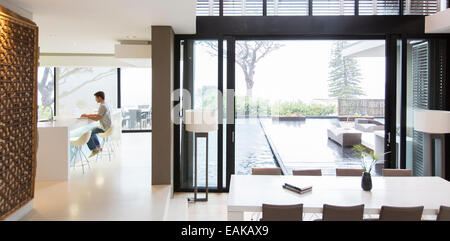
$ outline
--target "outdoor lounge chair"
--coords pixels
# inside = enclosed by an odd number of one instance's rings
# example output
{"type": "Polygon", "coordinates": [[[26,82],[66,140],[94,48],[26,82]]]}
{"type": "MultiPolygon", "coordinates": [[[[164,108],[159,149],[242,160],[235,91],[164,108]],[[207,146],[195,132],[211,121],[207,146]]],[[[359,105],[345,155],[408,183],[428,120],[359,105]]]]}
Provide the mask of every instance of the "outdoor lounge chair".
{"type": "Polygon", "coordinates": [[[363,132],[373,132],[379,130],[383,130],[385,129],[384,124],[378,121],[370,119],[356,119],[355,122],[355,129],[356,129],[363,132]]]}
{"type": "Polygon", "coordinates": [[[362,133],[354,129],[336,128],[328,128],[327,131],[328,138],[334,141],[343,147],[353,146],[359,144],[361,144],[361,137],[362,133]]]}

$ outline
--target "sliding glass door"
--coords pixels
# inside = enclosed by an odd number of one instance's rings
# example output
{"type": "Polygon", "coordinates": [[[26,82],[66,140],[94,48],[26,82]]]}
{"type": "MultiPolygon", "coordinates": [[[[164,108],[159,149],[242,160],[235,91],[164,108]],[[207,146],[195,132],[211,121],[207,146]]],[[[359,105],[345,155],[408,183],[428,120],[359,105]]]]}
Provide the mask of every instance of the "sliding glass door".
{"type": "MultiPolygon", "coordinates": [[[[414,130],[414,109],[445,109],[443,78],[447,42],[441,39],[409,39],[399,35],[388,35],[383,39],[334,39],[272,40],[228,37],[206,40],[183,38],[177,40],[177,66],[176,77],[179,82],[175,89],[182,89],[180,96],[175,98],[175,104],[181,106],[179,116],[182,121],[184,111],[188,109],[205,109],[218,111],[219,130],[210,133],[209,148],[209,185],[213,190],[226,191],[232,174],[250,175],[254,167],[280,167],[284,175],[291,175],[294,169],[321,169],[324,175],[335,175],[335,168],[360,168],[360,160],[351,148],[359,144],[372,151],[379,158],[372,174],[381,176],[383,168],[412,169],[415,176],[436,175],[439,165],[429,162],[427,135],[414,130]]],[[[181,125],[175,125],[176,150],[175,185],[177,191],[192,191],[194,176],[194,135],[186,131],[181,120],[181,125]]],[[[205,184],[205,165],[204,158],[206,143],[199,142],[198,178],[201,189],[205,184]]]]}
{"type": "Polygon", "coordinates": [[[224,144],[226,136],[223,118],[227,118],[223,111],[226,107],[226,98],[223,94],[224,84],[224,66],[223,41],[216,39],[199,40],[189,39],[178,40],[178,52],[177,57],[179,60],[178,87],[174,97],[178,102],[178,111],[180,118],[180,124],[176,129],[176,138],[180,145],[175,154],[177,160],[175,165],[175,172],[177,176],[175,182],[175,186],[177,190],[192,190],[194,187],[195,174],[197,173],[198,186],[200,190],[204,189],[206,185],[206,175],[208,175],[208,186],[212,191],[216,190],[220,191],[226,188],[224,184],[224,176],[226,168],[224,161],[226,145],[224,144]],[[218,117],[218,129],[208,133],[208,144],[204,138],[198,139],[197,146],[197,170],[195,170],[195,144],[194,133],[186,131],[184,120],[185,110],[212,110],[216,112],[218,117]],[[206,150],[208,157],[208,168],[206,168],[206,150]]]}
{"type": "Polygon", "coordinates": [[[360,158],[353,150],[354,145],[361,145],[375,153],[379,159],[372,175],[381,175],[385,154],[386,56],[386,47],[385,40],[237,40],[235,46],[235,108],[236,117],[235,126],[235,174],[248,175],[252,173],[252,168],[279,167],[284,175],[292,175],[292,171],[298,169],[321,169],[324,175],[335,175],[336,168],[361,168],[360,158]]]}
{"type": "Polygon", "coordinates": [[[401,108],[397,110],[403,117],[402,122],[401,147],[399,152],[401,161],[400,163],[402,168],[412,169],[415,176],[439,176],[446,178],[445,164],[444,156],[439,155],[442,151],[442,147],[439,142],[435,143],[431,134],[419,131],[415,128],[414,117],[415,110],[448,110],[448,101],[446,97],[449,88],[445,84],[447,69],[448,40],[444,38],[431,38],[403,39],[402,56],[404,60],[402,80],[403,87],[402,92],[403,100],[401,108]]]}

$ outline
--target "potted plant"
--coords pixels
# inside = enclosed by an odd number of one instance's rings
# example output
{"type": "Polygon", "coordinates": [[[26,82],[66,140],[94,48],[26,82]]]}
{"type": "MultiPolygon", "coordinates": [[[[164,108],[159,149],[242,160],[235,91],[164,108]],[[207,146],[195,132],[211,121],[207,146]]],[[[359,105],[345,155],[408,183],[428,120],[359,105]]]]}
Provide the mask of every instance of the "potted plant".
{"type": "Polygon", "coordinates": [[[366,148],[362,145],[358,145],[352,146],[355,153],[361,160],[361,165],[363,169],[361,186],[364,191],[370,191],[372,188],[372,183],[371,174],[372,170],[378,159],[378,158],[374,153],[373,151],[367,152],[366,148]]]}

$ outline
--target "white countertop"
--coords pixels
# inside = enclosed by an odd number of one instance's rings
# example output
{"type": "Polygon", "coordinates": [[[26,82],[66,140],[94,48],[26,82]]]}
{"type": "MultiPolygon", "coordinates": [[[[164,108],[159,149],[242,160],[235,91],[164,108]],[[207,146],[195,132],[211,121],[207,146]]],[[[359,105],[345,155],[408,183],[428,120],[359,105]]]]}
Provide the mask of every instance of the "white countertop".
{"type": "Polygon", "coordinates": [[[38,122],[38,127],[41,128],[61,127],[67,127],[71,130],[74,130],[84,126],[89,125],[95,122],[86,118],[58,118],[58,119],[54,121],[44,122],[38,122]]]}
{"type": "Polygon", "coordinates": [[[85,118],[58,118],[54,121],[46,122],[38,122],[38,128],[68,128],[68,129],[70,133],[70,137],[76,137],[80,136],[85,132],[94,128],[98,126],[98,122],[85,118]]]}
{"type": "Polygon", "coordinates": [[[260,212],[263,203],[270,204],[277,204],[282,205],[303,203],[305,212],[321,213],[323,204],[346,206],[365,204],[365,213],[370,214],[378,214],[382,205],[399,206],[424,206],[424,215],[436,214],[441,204],[442,205],[450,206],[450,182],[438,177],[372,177],[373,189],[369,192],[363,191],[361,187],[361,177],[313,176],[271,176],[233,175],[231,179],[230,190],[228,200],[228,212],[260,212]],[[284,183],[301,186],[313,185],[313,189],[310,193],[300,194],[281,188],[284,183]]]}

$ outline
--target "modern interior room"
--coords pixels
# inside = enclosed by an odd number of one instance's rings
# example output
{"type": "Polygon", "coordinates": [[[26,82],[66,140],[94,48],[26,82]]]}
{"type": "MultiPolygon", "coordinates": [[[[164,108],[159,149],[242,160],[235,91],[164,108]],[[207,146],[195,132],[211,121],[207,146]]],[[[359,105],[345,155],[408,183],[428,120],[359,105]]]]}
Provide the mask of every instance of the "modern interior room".
{"type": "Polygon", "coordinates": [[[0,220],[11,221],[319,221],[450,221],[450,49],[450,4],[447,0],[87,0],[0,0],[0,220]]]}

